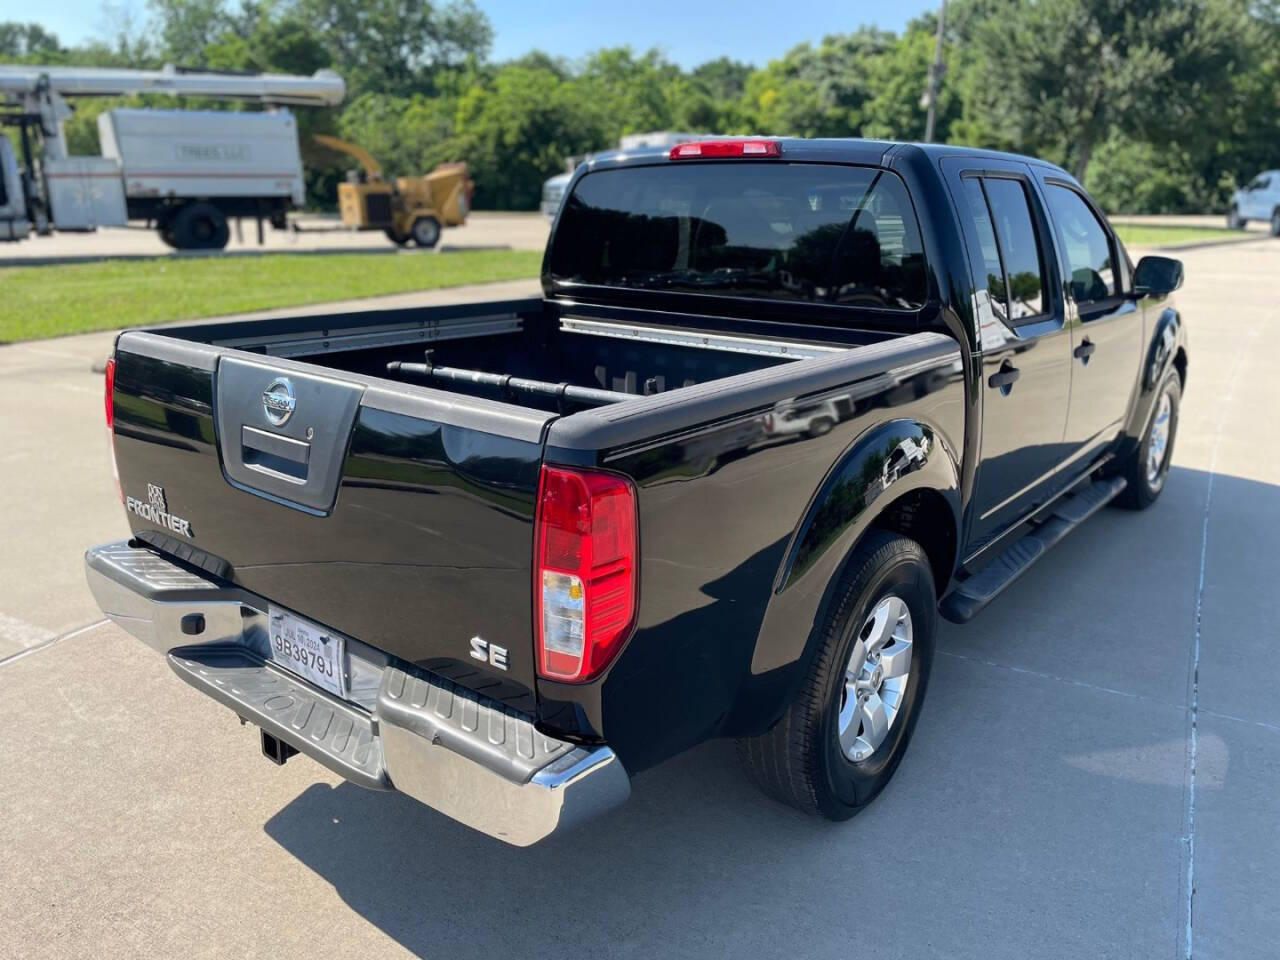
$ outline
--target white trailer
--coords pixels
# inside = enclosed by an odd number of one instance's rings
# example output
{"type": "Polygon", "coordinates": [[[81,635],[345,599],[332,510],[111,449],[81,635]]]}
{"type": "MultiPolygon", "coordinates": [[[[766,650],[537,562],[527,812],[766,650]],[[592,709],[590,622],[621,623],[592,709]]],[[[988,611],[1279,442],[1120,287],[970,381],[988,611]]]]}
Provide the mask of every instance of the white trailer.
{"type": "Polygon", "coordinates": [[[304,202],[304,185],[295,118],[280,105],[331,105],[342,101],[344,82],[328,70],[306,77],[185,72],[169,67],[159,71],[0,66],[0,122],[16,127],[24,164],[18,164],[10,140],[0,137],[0,240],[25,238],[28,234],[124,225],[130,220],[148,220],[171,246],[186,249],[219,249],[228,242],[228,217],[253,217],[261,230],[263,219],[283,228],[288,209],[304,202]],[[72,112],[67,98],[129,94],[142,92],[260,101],[271,109],[263,112],[115,109],[98,117],[102,157],[72,157],[67,154],[63,125],[72,112]]]}

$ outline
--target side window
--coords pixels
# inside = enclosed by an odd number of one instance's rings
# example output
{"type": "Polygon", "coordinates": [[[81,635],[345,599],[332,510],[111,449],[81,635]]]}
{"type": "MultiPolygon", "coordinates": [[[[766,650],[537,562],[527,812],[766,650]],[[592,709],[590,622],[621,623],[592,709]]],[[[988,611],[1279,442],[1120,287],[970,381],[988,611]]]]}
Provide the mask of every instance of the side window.
{"type": "Polygon", "coordinates": [[[1071,188],[1048,184],[1047,193],[1056,231],[1066,256],[1070,273],[1069,286],[1076,303],[1082,307],[1118,293],[1112,247],[1107,231],[1081,196],[1071,188]]]}
{"type": "Polygon", "coordinates": [[[993,309],[1000,320],[1015,324],[1046,313],[1046,296],[1039,239],[1033,222],[1026,189],[1021,181],[1012,179],[967,177],[963,182],[981,247],[988,289],[993,309]]]}

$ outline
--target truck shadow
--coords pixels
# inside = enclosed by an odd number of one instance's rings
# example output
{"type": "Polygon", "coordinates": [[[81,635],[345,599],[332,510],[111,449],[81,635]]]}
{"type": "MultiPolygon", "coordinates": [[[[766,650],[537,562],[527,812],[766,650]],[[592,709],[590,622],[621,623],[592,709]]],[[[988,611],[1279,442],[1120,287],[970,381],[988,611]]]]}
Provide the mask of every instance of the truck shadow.
{"type": "MultiPolygon", "coordinates": [[[[911,749],[886,793],[853,823],[836,825],[807,817],[759,795],[741,774],[731,743],[708,743],[639,776],[625,807],[570,834],[523,851],[484,837],[400,795],[370,793],[349,785],[312,785],[265,824],[266,834],[327,881],[353,910],[416,955],[513,956],[837,956],[850,948],[855,893],[873,870],[892,878],[874,908],[909,956],[909,945],[954,943],[953,955],[1036,956],[1063,937],[1093,955],[1140,955],[1176,927],[1185,794],[1186,682],[1195,618],[1207,473],[1175,468],[1161,504],[1141,514],[1109,509],[1074,533],[965,629],[943,625],[929,697],[911,749]],[[1085,641],[1112,651],[1122,639],[1123,650],[1074,668],[1066,653],[1085,641]],[[1081,923],[1081,918],[1115,917],[1116,903],[1141,921],[1081,923]]],[[[1280,487],[1218,475],[1213,504],[1258,518],[1280,519],[1280,487]]],[[[1220,789],[1232,758],[1232,743],[1220,738],[1204,743],[1205,791],[1220,789]]],[[[1280,653],[1267,662],[1273,680],[1280,653]]]]}

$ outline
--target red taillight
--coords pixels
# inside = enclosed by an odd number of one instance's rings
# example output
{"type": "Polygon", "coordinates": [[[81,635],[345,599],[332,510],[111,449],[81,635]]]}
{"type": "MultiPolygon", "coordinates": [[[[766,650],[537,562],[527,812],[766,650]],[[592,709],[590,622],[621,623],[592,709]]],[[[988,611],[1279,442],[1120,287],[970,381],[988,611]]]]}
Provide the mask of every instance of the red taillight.
{"type": "Polygon", "coordinates": [[[565,682],[583,682],[598,676],[609,664],[631,631],[636,612],[637,574],[637,514],[635,489],[627,479],[603,472],[543,466],[540,477],[535,536],[535,625],[539,676],[565,682]]]}
{"type": "Polygon", "coordinates": [[[114,420],[114,412],[113,401],[116,365],[116,361],[113,357],[106,361],[104,384],[104,398],[106,425],[109,431],[113,430],[114,420]]]}
{"type": "Polygon", "coordinates": [[[767,139],[737,139],[729,140],[695,141],[678,144],[672,147],[669,156],[670,160],[710,158],[773,158],[780,157],[782,153],[780,144],[777,140],[767,139]]]}
{"type": "Polygon", "coordinates": [[[108,433],[114,482],[121,502],[125,500],[119,476],[114,444],[114,392],[116,368],[116,358],[110,358],[106,361],[104,381],[104,403],[105,417],[108,433]]]}

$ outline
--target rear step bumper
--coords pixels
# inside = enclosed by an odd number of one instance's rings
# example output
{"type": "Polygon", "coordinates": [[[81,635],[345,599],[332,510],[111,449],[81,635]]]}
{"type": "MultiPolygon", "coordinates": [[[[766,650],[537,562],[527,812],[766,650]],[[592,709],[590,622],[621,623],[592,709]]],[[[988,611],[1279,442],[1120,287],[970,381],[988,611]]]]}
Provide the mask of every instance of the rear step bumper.
{"type": "Polygon", "coordinates": [[[162,655],[178,676],[277,739],[353,782],[372,789],[397,790],[477,830],[517,846],[527,846],[621,804],[630,795],[629,777],[611,748],[578,746],[537,732],[529,718],[440,677],[407,671],[372,649],[353,641],[348,644],[350,703],[323,691],[271,662],[266,655],[266,602],[243,590],[223,586],[176,565],[148,549],[121,542],[98,547],[86,552],[86,577],[102,612],[162,655]]]}

